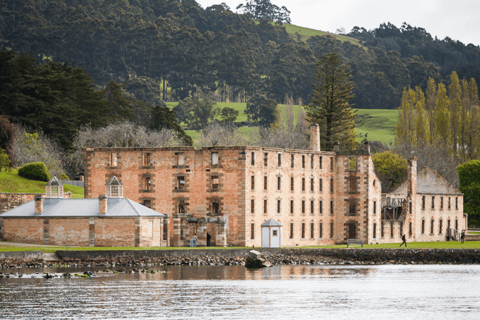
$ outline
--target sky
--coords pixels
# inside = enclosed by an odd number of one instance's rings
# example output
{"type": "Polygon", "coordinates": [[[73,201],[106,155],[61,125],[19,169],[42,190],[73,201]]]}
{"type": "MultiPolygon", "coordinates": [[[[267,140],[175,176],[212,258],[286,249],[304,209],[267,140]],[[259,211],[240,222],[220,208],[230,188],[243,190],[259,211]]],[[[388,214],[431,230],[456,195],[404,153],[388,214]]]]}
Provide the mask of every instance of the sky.
{"type": "MultiPolygon", "coordinates": [[[[291,13],[292,24],[300,26],[334,33],[338,28],[344,28],[348,33],[354,26],[363,27],[368,30],[376,28],[382,23],[390,22],[399,28],[404,21],[414,27],[422,27],[435,38],[443,39],[447,36],[454,40],[458,40],[466,44],[480,45],[480,0],[403,0],[399,1],[383,0],[271,0],[272,3],[280,7],[285,6],[291,13]]],[[[196,0],[204,8],[225,2],[234,13],[239,3],[245,4],[248,0],[196,0]]]]}

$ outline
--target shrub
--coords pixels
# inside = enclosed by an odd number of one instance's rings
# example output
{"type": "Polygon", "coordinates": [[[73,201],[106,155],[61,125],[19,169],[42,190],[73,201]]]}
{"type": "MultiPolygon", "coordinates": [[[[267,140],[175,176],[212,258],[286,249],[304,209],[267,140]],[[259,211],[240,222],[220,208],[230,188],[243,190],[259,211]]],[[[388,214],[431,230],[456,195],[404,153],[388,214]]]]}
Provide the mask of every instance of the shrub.
{"type": "Polygon", "coordinates": [[[51,179],[47,168],[45,164],[41,162],[36,162],[28,164],[27,164],[22,167],[18,170],[18,175],[29,179],[41,181],[48,181],[51,179]]]}
{"type": "Polygon", "coordinates": [[[63,172],[60,176],[60,180],[70,180],[68,176],[64,173],[63,172]]]}
{"type": "Polygon", "coordinates": [[[0,171],[4,170],[3,169],[3,168],[8,169],[11,162],[9,158],[8,154],[6,154],[4,150],[0,148],[0,171]]]}

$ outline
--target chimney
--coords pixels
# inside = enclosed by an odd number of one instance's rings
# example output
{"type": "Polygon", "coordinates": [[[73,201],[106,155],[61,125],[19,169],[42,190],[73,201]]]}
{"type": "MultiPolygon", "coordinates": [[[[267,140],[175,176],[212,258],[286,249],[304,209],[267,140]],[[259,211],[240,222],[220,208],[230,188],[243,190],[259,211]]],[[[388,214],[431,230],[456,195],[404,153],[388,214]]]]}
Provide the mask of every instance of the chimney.
{"type": "Polygon", "coordinates": [[[411,195],[412,200],[417,191],[416,187],[417,173],[417,157],[408,160],[408,174],[407,195],[411,195]]]}
{"type": "Polygon", "coordinates": [[[313,151],[321,151],[320,142],[320,129],[318,124],[314,123],[310,126],[311,133],[310,140],[310,150],[313,151]]]}
{"type": "Polygon", "coordinates": [[[99,198],[99,213],[103,215],[106,214],[106,213],[108,209],[107,203],[108,199],[105,195],[100,195],[99,198]]]}
{"type": "Polygon", "coordinates": [[[340,147],[339,142],[335,142],[334,145],[334,152],[340,152],[340,147]]]}
{"type": "Polygon", "coordinates": [[[43,202],[44,196],[41,194],[37,194],[39,195],[35,195],[34,199],[35,203],[35,213],[36,215],[40,215],[43,211],[43,202]]]}

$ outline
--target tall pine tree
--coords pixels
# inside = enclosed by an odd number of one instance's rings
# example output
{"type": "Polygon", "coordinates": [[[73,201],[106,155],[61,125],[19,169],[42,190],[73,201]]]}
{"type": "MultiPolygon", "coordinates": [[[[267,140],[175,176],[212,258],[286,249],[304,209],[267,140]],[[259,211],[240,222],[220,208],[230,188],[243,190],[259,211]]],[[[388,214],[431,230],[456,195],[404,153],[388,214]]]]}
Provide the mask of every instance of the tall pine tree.
{"type": "Polygon", "coordinates": [[[354,149],[356,144],[355,123],[355,119],[356,115],[353,111],[350,101],[353,97],[353,83],[350,81],[351,75],[346,65],[342,63],[338,55],[333,53],[323,55],[318,62],[314,77],[315,81],[310,104],[306,106],[307,116],[307,120],[311,123],[315,123],[319,124],[321,133],[321,144],[322,150],[333,150],[334,142],[338,142],[344,147],[354,149]]]}

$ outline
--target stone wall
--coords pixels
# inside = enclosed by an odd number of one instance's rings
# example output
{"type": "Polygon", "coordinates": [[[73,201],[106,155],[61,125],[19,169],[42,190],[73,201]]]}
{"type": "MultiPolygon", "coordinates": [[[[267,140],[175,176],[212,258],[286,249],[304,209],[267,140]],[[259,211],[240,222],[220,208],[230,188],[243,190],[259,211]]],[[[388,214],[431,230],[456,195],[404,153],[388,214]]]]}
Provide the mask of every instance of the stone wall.
{"type": "MultiPolygon", "coordinates": [[[[0,214],[19,206],[30,201],[34,200],[35,195],[41,195],[34,193],[0,193],[0,214]]],[[[68,193],[64,193],[64,199],[71,199],[71,192],[66,192],[68,193]]]]}

